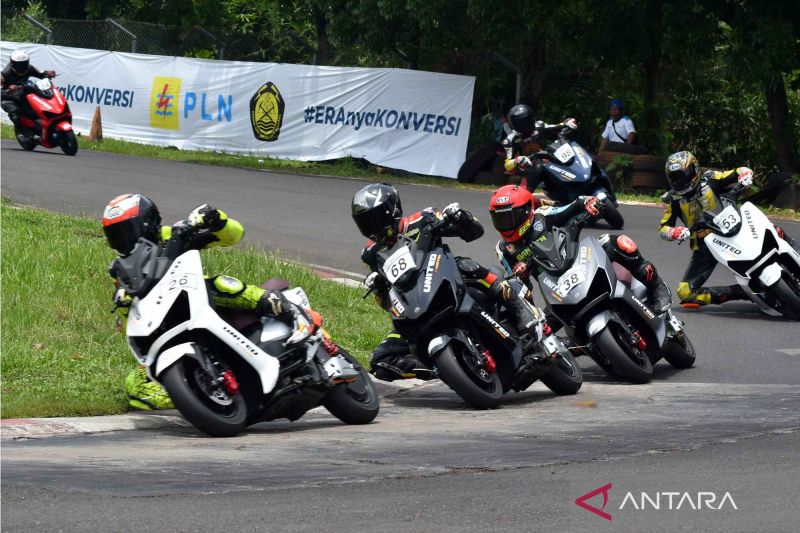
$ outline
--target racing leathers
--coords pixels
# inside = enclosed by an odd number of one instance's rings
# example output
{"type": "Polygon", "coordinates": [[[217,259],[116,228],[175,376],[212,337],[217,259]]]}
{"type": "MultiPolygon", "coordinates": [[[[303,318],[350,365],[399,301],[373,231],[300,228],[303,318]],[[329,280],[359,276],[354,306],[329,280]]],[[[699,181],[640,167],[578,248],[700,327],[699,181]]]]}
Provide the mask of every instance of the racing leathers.
{"type": "MultiPolygon", "coordinates": [[[[672,190],[662,196],[662,201],[667,205],[660,223],[660,235],[662,239],[681,242],[688,238],[691,246],[692,257],[676,291],[682,307],[695,308],[709,304],[718,304],[733,300],[745,300],[749,298],[739,285],[703,287],[718,263],[703,241],[709,230],[696,230],[695,225],[698,220],[702,220],[703,209],[715,209],[720,203],[720,195],[728,191],[739,182],[740,173],[751,173],[745,166],[736,169],[721,171],[709,170],[702,174],[700,181],[695,189],[684,195],[678,195],[672,190]],[[678,220],[682,221],[683,226],[678,225],[678,220]]],[[[793,247],[798,248],[792,239],[776,226],[778,233],[793,247]]]]}
{"type": "Polygon", "coordinates": [[[25,97],[23,91],[19,88],[26,83],[29,77],[33,77],[41,79],[55,74],[51,71],[41,71],[29,64],[27,71],[21,75],[14,71],[9,63],[2,71],[2,89],[0,89],[0,100],[2,109],[7,112],[11,121],[16,125],[18,125],[19,118],[22,114],[26,114],[36,122],[38,119],[28,105],[25,97]],[[13,87],[15,90],[9,90],[13,87]]]}
{"type": "MultiPolygon", "coordinates": [[[[533,252],[533,244],[553,227],[563,227],[574,217],[585,211],[585,197],[580,197],[569,205],[558,207],[543,207],[534,212],[533,219],[521,237],[513,243],[500,239],[496,247],[497,256],[504,269],[510,274],[515,274],[528,284],[530,275],[536,278],[543,272],[541,268],[529,262],[533,252]]],[[[666,311],[671,303],[671,293],[652,263],[645,260],[634,241],[626,235],[602,234],[599,239],[610,259],[628,269],[634,277],[646,287],[649,301],[654,310],[659,313],[666,311]]],[[[561,329],[562,324],[548,311],[547,316],[548,322],[553,330],[561,329]]]]}
{"type": "MultiPolygon", "coordinates": [[[[529,300],[529,290],[516,280],[506,281],[468,257],[456,257],[459,271],[469,286],[477,288],[486,294],[496,303],[505,307],[515,318],[520,335],[526,334],[539,318],[539,313],[529,300]],[[517,297],[522,290],[526,293],[528,300],[517,297]]],[[[371,360],[371,371],[377,378],[387,381],[405,378],[431,379],[431,371],[423,367],[412,353],[409,343],[394,331],[374,351],[371,360]]],[[[400,219],[397,233],[415,240],[419,239],[421,229],[428,225],[447,219],[450,223],[443,226],[441,237],[459,237],[468,242],[478,239],[484,232],[482,225],[470,212],[462,209],[450,210],[448,205],[444,212],[430,208],[400,219]]],[[[391,305],[388,298],[389,284],[380,271],[377,254],[390,248],[396,242],[396,238],[380,243],[369,240],[362,251],[361,257],[373,273],[367,277],[367,286],[375,290],[377,301],[385,311],[390,311],[391,305]]]]}
{"type": "MultiPolygon", "coordinates": [[[[238,221],[231,219],[222,211],[205,205],[197,208],[189,217],[194,220],[191,226],[182,221],[172,226],[161,226],[159,244],[167,249],[170,256],[175,257],[190,250],[232,246],[240,241],[244,233],[244,229],[238,221]]],[[[234,277],[224,275],[206,276],[205,280],[210,297],[215,306],[226,308],[252,310],[262,315],[274,317],[292,326],[299,313],[307,319],[301,310],[286,300],[282,293],[266,290],[258,286],[246,284],[234,277]]],[[[120,287],[115,295],[114,300],[123,317],[127,317],[127,313],[131,298],[120,287]]],[[[117,258],[109,268],[109,274],[116,280],[117,258]]]]}

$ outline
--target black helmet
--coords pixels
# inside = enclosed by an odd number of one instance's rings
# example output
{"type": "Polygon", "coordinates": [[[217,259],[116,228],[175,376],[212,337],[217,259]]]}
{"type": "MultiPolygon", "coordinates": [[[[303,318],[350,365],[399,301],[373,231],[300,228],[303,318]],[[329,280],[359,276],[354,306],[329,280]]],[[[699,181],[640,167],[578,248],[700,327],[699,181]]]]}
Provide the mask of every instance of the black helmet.
{"type": "Polygon", "coordinates": [[[10,64],[13,71],[19,76],[23,76],[27,74],[30,62],[28,53],[23,50],[16,50],[12,52],[10,59],[10,64]]]}
{"type": "Polygon", "coordinates": [[[352,216],[355,223],[362,235],[376,242],[380,242],[392,236],[397,232],[397,228],[402,215],[401,201],[397,190],[391,185],[380,183],[375,183],[364,187],[355,194],[352,201],[352,216]]]}
{"type": "Polygon", "coordinates": [[[161,224],[161,217],[157,207],[148,197],[138,194],[124,194],[112,199],[105,208],[102,219],[104,233],[110,246],[121,256],[126,256],[130,254],[139,238],[144,237],[153,242],[158,244],[161,224]]]}
{"type": "Polygon", "coordinates": [[[675,193],[682,195],[687,193],[695,189],[699,183],[701,178],[699,161],[691,152],[685,151],[672,154],[668,157],[665,166],[666,177],[671,188],[675,193]]]}
{"type": "Polygon", "coordinates": [[[508,114],[509,121],[513,129],[524,136],[530,136],[534,130],[534,123],[535,121],[533,111],[529,106],[522,104],[518,104],[511,108],[508,114]]]}

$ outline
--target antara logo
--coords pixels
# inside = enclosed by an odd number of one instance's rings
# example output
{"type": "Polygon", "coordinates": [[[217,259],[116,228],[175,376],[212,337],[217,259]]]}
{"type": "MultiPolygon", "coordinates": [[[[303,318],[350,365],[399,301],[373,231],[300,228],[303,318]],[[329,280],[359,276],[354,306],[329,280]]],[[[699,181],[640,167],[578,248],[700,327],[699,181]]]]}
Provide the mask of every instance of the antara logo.
{"type": "MultiPolygon", "coordinates": [[[[636,494],[628,490],[618,508],[620,510],[628,509],[637,511],[648,510],[668,510],[672,511],[685,510],[717,510],[728,509],[739,510],[730,492],[725,492],[720,498],[716,492],[706,491],[700,491],[695,493],[674,491],[649,493],[644,491],[636,494]]],[[[610,500],[610,492],[613,487],[612,483],[608,483],[589,492],[577,498],[574,504],[608,521],[614,521],[612,516],[606,509],[610,500]],[[599,507],[588,502],[602,494],[602,502],[599,507]]]]}

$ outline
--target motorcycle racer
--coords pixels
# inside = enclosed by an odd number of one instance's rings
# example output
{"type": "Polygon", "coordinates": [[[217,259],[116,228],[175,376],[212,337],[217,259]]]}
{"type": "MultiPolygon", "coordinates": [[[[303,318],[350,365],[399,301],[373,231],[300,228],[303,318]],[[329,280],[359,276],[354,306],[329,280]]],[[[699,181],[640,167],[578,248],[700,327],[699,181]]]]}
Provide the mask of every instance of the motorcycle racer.
{"type": "MultiPolygon", "coordinates": [[[[531,246],[545,232],[554,226],[563,226],[571,219],[584,211],[591,215],[596,215],[600,212],[596,204],[600,201],[595,197],[582,196],[571,204],[561,207],[545,207],[535,210],[533,197],[527,189],[516,185],[506,185],[496,190],[490,199],[489,210],[493,225],[501,237],[497,244],[496,251],[498,259],[509,274],[514,274],[524,281],[531,275],[537,277],[540,273],[526,263],[532,252],[531,246]]],[[[659,314],[667,310],[671,303],[671,293],[652,263],[645,260],[634,241],[626,235],[605,234],[598,237],[604,249],[611,259],[625,267],[647,288],[648,298],[654,310],[659,314]]]]}
{"type": "MultiPolygon", "coordinates": [[[[430,207],[404,218],[398,192],[392,185],[376,183],[365,186],[356,193],[352,202],[352,215],[355,223],[362,234],[369,239],[362,251],[361,258],[371,271],[365,280],[365,285],[376,292],[376,300],[387,312],[390,307],[388,295],[390,285],[381,273],[377,253],[393,246],[399,234],[416,240],[425,226],[444,220],[450,222],[445,228],[443,237],[459,237],[468,242],[472,241],[482,236],[484,230],[480,223],[469,211],[462,209],[458,203],[451,203],[440,211],[430,207]]],[[[530,293],[521,283],[505,281],[470,258],[460,256],[457,260],[460,273],[468,283],[484,292],[494,301],[504,306],[514,316],[521,336],[527,334],[538,320],[540,313],[529,301],[517,296],[522,291],[530,293]]],[[[394,331],[375,350],[371,359],[372,373],[380,379],[390,381],[400,378],[418,377],[423,379],[430,378],[430,371],[424,368],[410,351],[409,343],[394,331]]]]}
{"type": "MultiPolygon", "coordinates": [[[[666,176],[671,189],[661,197],[666,206],[660,225],[659,233],[662,239],[680,243],[689,239],[692,252],[691,260],[677,288],[677,294],[683,307],[695,309],[708,304],[719,304],[732,300],[748,300],[746,293],[739,285],[703,287],[718,263],[703,241],[708,231],[695,231],[693,227],[706,208],[712,209],[719,205],[720,195],[738,184],[746,188],[754,182],[752,169],[743,166],[735,169],[720,171],[708,170],[701,175],[699,161],[690,151],[681,151],[668,156],[665,167],[666,176]]],[[[797,250],[797,245],[780,227],[775,226],[779,235],[797,250]]]]}
{"type": "MultiPolygon", "coordinates": [[[[226,213],[206,204],[197,207],[188,215],[188,224],[182,221],[172,226],[162,226],[160,213],[152,199],[140,194],[123,194],[111,200],[105,208],[102,218],[103,230],[109,245],[122,259],[131,254],[139,238],[143,237],[179,255],[190,250],[232,246],[240,241],[244,233],[242,225],[237,221],[229,218],[226,213]]],[[[274,317],[292,327],[295,332],[289,342],[301,340],[313,333],[319,322],[299,307],[288,301],[281,292],[269,291],[254,285],[245,284],[236,278],[226,275],[206,276],[205,280],[210,297],[217,307],[251,310],[266,316],[274,317]]],[[[136,370],[126,380],[131,406],[138,408],[159,403],[153,400],[152,382],[141,379],[141,370],[136,370]]],[[[115,309],[119,309],[123,323],[133,299],[123,288],[117,288],[113,298],[115,309]]],[[[109,266],[109,274],[117,281],[118,258],[109,266]]]]}
{"type": "Polygon", "coordinates": [[[23,50],[16,50],[11,53],[9,64],[5,66],[0,74],[0,100],[2,109],[7,112],[11,121],[18,127],[21,114],[28,114],[39,126],[39,119],[30,111],[26,100],[19,89],[32,77],[42,79],[46,77],[53,78],[56,74],[54,70],[41,71],[31,65],[28,54],[23,50]]]}

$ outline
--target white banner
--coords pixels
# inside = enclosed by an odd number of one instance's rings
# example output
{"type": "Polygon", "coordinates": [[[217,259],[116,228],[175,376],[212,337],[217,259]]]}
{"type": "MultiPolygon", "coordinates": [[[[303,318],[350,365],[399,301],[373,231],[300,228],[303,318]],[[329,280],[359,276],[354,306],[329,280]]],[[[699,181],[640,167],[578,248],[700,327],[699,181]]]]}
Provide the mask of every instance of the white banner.
{"type": "Polygon", "coordinates": [[[88,133],[96,106],[100,105],[104,136],[187,149],[224,151],[298,160],[323,160],[352,156],[388,167],[417,173],[455,178],[466,154],[475,77],[396,69],[349,68],[192,59],[7,42],[3,41],[1,57],[5,66],[13,49],[27,49],[33,65],[41,70],[54,69],[59,75],[55,81],[70,104],[75,130],[88,133]]]}

